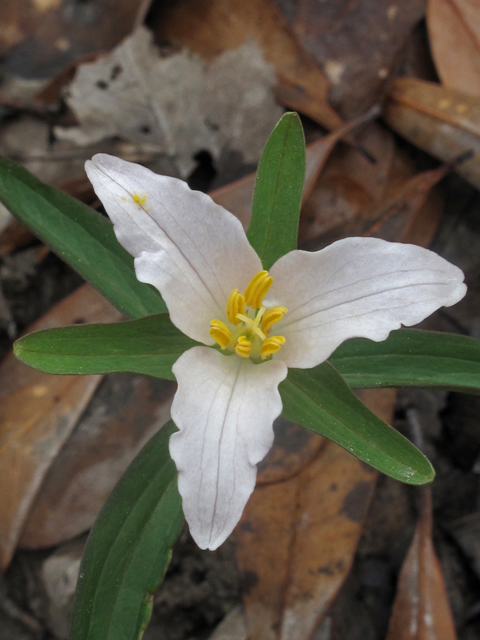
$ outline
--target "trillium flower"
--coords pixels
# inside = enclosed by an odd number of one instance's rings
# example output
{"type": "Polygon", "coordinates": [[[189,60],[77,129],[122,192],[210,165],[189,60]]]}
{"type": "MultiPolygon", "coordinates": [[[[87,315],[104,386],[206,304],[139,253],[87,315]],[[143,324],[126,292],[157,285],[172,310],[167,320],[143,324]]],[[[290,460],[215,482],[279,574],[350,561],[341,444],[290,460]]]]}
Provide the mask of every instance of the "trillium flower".
{"type": "Polygon", "coordinates": [[[462,271],[430,251],[413,245],[390,243],[376,238],[346,238],[318,252],[292,251],[278,260],[267,273],[237,218],[202,193],[193,191],[179,179],[156,175],[146,168],[101,153],[86,164],[87,174],[113,223],[118,241],[134,256],[137,279],[158,288],[167,306],[173,323],[186,335],[202,344],[186,351],[172,367],[179,386],[170,412],[178,430],[170,439],[170,452],[178,470],[178,485],[191,534],[201,548],[217,549],[233,530],[256,483],[256,467],[273,444],[273,422],[283,410],[278,384],[286,378],[288,367],[311,368],[325,361],[342,342],[356,336],[383,342],[392,330],[415,325],[442,306],[452,306],[466,294],[462,271]]]}

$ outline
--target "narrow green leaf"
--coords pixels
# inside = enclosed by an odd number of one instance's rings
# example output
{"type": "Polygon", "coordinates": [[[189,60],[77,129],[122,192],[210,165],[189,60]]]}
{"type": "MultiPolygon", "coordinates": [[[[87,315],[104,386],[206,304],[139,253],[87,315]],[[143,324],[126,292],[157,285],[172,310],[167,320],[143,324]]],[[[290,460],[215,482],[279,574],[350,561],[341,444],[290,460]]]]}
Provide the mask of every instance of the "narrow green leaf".
{"type": "Polygon", "coordinates": [[[0,201],[27,227],[90,283],[127,316],[135,318],[167,311],[160,294],[152,287],[141,283],[136,279],[133,266],[133,259],[116,240],[111,223],[93,210],[64,193],[41,182],[30,173],[7,159],[0,157],[0,201]]]}
{"type": "Polygon", "coordinates": [[[265,269],[269,269],[280,257],[296,248],[297,242],[299,218],[305,172],[305,142],[302,124],[297,114],[292,112],[284,115],[276,126],[269,138],[258,166],[252,209],[252,216],[247,235],[250,242],[262,260],[265,269]]]}
{"type": "Polygon", "coordinates": [[[174,380],[171,368],[179,356],[185,351],[198,343],[181,333],[171,322],[167,313],[136,320],[111,324],[93,324],[51,329],[30,333],[17,341],[14,346],[14,352],[17,358],[26,364],[46,373],[61,374],[96,374],[114,372],[129,372],[174,380]]]}
{"type": "Polygon", "coordinates": [[[382,421],[363,405],[348,387],[341,376],[330,363],[326,362],[310,370],[290,369],[287,378],[279,387],[283,403],[283,416],[329,438],[365,462],[386,474],[400,481],[416,485],[430,483],[434,477],[434,471],[429,461],[416,447],[394,429],[382,421]]]}
{"type": "Polygon", "coordinates": [[[470,337],[438,332],[409,329],[403,329],[392,332],[387,340],[377,343],[364,339],[353,339],[342,344],[331,357],[332,362],[351,387],[388,387],[407,386],[443,388],[471,393],[480,393],[480,341],[470,337]]]}
{"type": "Polygon", "coordinates": [[[151,611],[152,595],[162,580],[171,558],[171,549],[183,526],[183,513],[176,483],[176,470],[168,451],[168,440],[176,428],[171,422],[151,439],[131,464],[112,492],[101,512],[88,539],[78,581],[72,627],[71,640],[138,640],[141,630],[145,628],[151,611]]]}

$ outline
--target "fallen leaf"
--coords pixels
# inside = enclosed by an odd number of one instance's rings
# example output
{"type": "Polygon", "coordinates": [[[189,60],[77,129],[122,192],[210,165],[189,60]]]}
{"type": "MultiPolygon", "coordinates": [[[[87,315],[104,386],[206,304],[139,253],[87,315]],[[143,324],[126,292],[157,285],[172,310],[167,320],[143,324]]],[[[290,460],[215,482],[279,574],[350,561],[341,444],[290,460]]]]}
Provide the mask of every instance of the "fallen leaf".
{"type": "MultiPolygon", "coordinates": [[[[66,441],[101,380],[101,376],[50,376],[29,368],[17,361],[11,353],[0,365],[0,422],[2,426],[0,440],[0,482],[4,489],[0,494],[0,567],[6,569],[15,548],[28,512],[38,490],[51,464],[66,441]]],[[[84,285],[32,326],[29,330],[35,330],[60,326],[77,322],[89,322],[96,321],[111,322],[119,319],[119,313],[95,291],[89,285],[84,285]]]]}
{"type": "Polygon", "coordinates": [[[406,154],[395,147],[393,134],[375,124],[370,124],[357,136],[361,145],[371,149],[378,161],[372,166],[354,150],[345,146],[336,148],[330,156],[321,175],[303,208],[299,231],[299,242],[301,246],[315,249],[327,245],[345,235],[372,235],[389,240],[394,238],[398,241],[418,243],[427,247],[438,227],[443,209],[443,201],[439,193],[432,188],[452,168],[447,166],[416,176],[414,166],[406,154]]]}
{"type": "Polygon", "coordinates": [[[28,515],[18,546],[32,549],[51,546],[67,541],[90,529],[107,497],[130,463],[143,446],[170,417],[170,407],[175,389],[175,382],[124,374],[108,376],[104,379],[77,424],[74,431],[50,467],[28,515]]]}
{"type": "MultiPolygon", "coordinates": [[[[375,484],[376,474],[372,469],[332,442],[327,441],[313,460],[287,480],[259,486],[249,501],[235,534],[237,545],[236,555],[242,584],[246,619],[251,640],[303,640],[309,638],[321,617],[333,600],[349,571],[375,484]]],[[[362,399],[384,419],[390,420],[396,393],[391,390],[362,392],[362,399]]]]}
{"type": "Polygon", "coordinates": [[[398,582],[397,591],[387,636],[387,640],[457,640],[450,607],[440,564],[435,551],[432,539],[432,508],[430,487],[420,488],[421,497],[420,515],[414,538],[403,565],[398,582]]]}
{"type": "Polygon", "coordinates": [[[109,54],[93,62],[81,65],[69,89],[68,103],[80,124],[79,128],[55,128],[57,136],[83,146],[117,135],[140,144],[154,145],[156,151],[174,157],[182,175],[187,177],[194,165],[193,156],[201,150],[209,150],[217,160],[226,147],[241,154],[246,163],[257,162],[267,138],[283,111],[274,101],[273,88],[275,80],[273,71],[254,42],[247,42],[232,51],[226,51],[207,64],[196,55],[182,51],[163,58],[152,42],[152,34],[142,27],[109,54]]]}
{"type": "Polygon", "coordinates": [[[81,56],[96,51],[107,51],[117,44],[142,22],[152,0],[95,0],[95,2],[76,2],[73,6],[70,0],[2,0],[0,8],[0,54],[3,58],[3,65],[8,74],[25,78],[46,78],[50,77],[81,56]]]}
{"type": "Polygon", "coordinates": [[[268,454],[258,465],[257,484],[261,485],[282,482],[296,475],[312,462],[325,442],[325,438],[319,435],[291,422],[280,416],[274,423],[274,443],[268,454]]]}
{"type": "Polygon", "coordinates": [[[475,154],[473,158],[459,166],[456,171],[477,188],[480,188],[480,101],[478,97],[445,88],[440,85],[410,78],[397,78],[394,83],[384,107],[384,119],[392,128],[411,142],[444,162],[450,162],[471,149],[475,154]]]}
{"type": "Polygon", "coordinates": [[[364,0],[360,2],[343,1],[339,2],[320,2],[316,0],[299,0],[295,2],[282,0],[281,7],[295,5],[287,14],[300,42],[327,76],[331,86],[329,96],[332,106],[347,120],[367,111],[371,106],[382,102],[389,83],[396,72],[400,58],[415,26],[423,17],[425,10],[425,0],[407,0],[386,2],[382,0],[364,0]]]}
{"type": "Polygon", "coordinates": [[[432,53],[437,71],[445,87],[469,94],[480,96],[480,4],[474,0],[428,0],[427,23],[432,53]]]}
{"type": "Polygon", "coordinates": [[[232,50],[249,40],[254,40],[260,48],[265,58],[274,68],[277,78],[279,99],[289,108],[300,111],[328,129],[335,129],[344,124],[328,103],[327,96],[329,84],[325,76],[299,44],[282,14],[272,0],[183,0],[165,14],[154,30],[160,40],[171,40],[189,49],[210,62],[223,52],[232,50]]]}
{"type": "Polygon", "coordinates": [[[441,203],[434,205],[426,216],[425,203],[434,186],[450,172],[452,168],[448,163],[433,170],[423,172],[414,176],[395,189],[392,195],[388,195],[385,201],[371,214],[368,227],[361,235],[371,237],[378,237],[383,239],[396,238],[401,242],[413,242],[425,247],[430,245],[439,226],[442,208],[441,203]]]}

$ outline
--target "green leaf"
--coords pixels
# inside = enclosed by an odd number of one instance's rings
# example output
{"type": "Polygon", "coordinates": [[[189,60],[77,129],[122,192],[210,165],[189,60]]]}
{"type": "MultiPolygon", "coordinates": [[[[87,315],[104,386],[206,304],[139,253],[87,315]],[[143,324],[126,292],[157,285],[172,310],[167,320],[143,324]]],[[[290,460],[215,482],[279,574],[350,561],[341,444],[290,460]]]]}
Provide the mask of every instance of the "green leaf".
{"type": "Polygon", "coordinates": [[[14,352],[17,358],[26,364],[47,373],[60,374],[96,374],[114,372],[128,372],[175,380],[170,368],[182,353],[198,343],[181,333],[171,322],[167,313],[131,321],[112,324],[93,324],[51,329],[30,333],[17,341],[14,346],[14,352]]]}
{"type": "Polygon", "coordinates": [[[388,339],[378,344],[366,339],[352,339],[342,344],[331,357],[332,362],[351,387],[393,387],[402,386],[435,387],[480,394],[480,341],[470,337],[438,332],[407,329],[402,329],[391,333],[388,339]]]}
{"type": "Polygon", "coordinates": [[[300,119],[296,113],[286,113],[275,127],[267,142],[258,166],[252,208],[252,216],[247,236],[251,244],[262,260],[265,269],[269,269],[280,257],[296,248],[297,242],[299,218],[305,172],[305,143],[303,129],[300,119]]]}
{"type": "Polygon", "coordinates": [[[160,294],[152,287],[139,282],[134,274],[133,259],[116,240],[111,223],[93,210],[59,190],[44,184],[24,169],[0,156],[0,201],[28,228],[99,291],[128,317],[137,318],[167,311],[160,294]]]}
{"type": "Polygon", "coordinates": [[[176,483],[176,469],[167,449],[170,436],[176,429],[172,422],[160,430],[147,444],[131,464],[108,498],[89,536],[80,570],[72,627],[71,640],[137,640],[141,631],[147,626],[152,604],[152,595],[162,580],[171,558],[171,549],[183,526],[183,513],[176,483]]]}
{"type": "Polygon", "coordinates": [[[404,437],[372,413],[350,390],[341,376],[330,363],[326,362],[311,370],[290,369],[287,379],[280,384],[279,388],[283,403],[283,415],[288,419],[329,438],[365,462],[393,478],[409,484],[419,485],[431,482],[435,475],[432,466],[425,456],[404,437]]]}

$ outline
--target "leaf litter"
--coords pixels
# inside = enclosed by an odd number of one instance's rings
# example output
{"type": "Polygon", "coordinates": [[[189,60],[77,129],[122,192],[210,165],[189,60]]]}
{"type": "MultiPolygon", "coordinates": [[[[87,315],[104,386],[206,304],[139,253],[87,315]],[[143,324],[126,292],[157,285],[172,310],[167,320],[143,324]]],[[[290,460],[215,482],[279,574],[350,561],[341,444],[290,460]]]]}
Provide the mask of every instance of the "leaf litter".
{"type": "MultiPolygon", "coordinates": [[[[7,153],[29,163],[31,133],[14,139],[27,116],[48,133],[46,146],[32,163],[39,172],[55,162],[53,183],[69,178],[63,187],[89,203],[94,202],[79,168],[65,175],[52,150],[59,145],[88,143],[106,151],[106,136],[126,140],[114,142],[116,153],[156,166],[158,170],[188,176],[195,165],[192,155],[207,149],[219,173],[240,178],[211,194],[228,208],[236,197],[238,215],[246,225],[253,182],[251,172],[270,129],[281,111],[275,99],[337,132],[319,139],[320,128],[306,120],[312,170],[302,217],[302,242],[312,249],[348,233],[375,235],[428,245],[435,236],[444,209],[455,239],[455,220],[461,218],[463,249],[447,248],[460,260],[474,256],[478,231],[471,214],[480,203],[474,190],[450,177],[442,190],[435,184],[452,167],[440,166],[397,140],[387,129],[370,125],[357,135],[374,162],[345,145],[335,146],[343,123],[331,104],[346,118],[362,112],[389,91],[384,111],[386,125],[446,164],[477,145],[476,21],[472,16],[474,5],[463,0],[430,0],[427,18],[432,52],[443,86],[412,78],[394,79],[414,24],[424,14],[425,2],[412,0],[402,6],[372,0],[365,3],[333,3],[218,0],[187,0],[159,9],[156,1],[147,23],[162,46],[159,50],[144,27],[129,38],[143,37],[143,54],[121,52],[128,39],[112,50],[111,31],[105,35],[104,53],[88,64],[72,50],[67,57],[79,73],[65,94],[71,111],[53,113],[23,97],[3,100],[0,115],[2,139],[14,142],[7,153]],[[169,94],[182,115],[161,128],[169,109],[153,75],[167,62],[183,74],[169,94]],[[186,103],[190,96],[220,115],[213,123],[186,103]],[[220,79],[207,79],[213,95],[203,97],[196,74],[205,80],[214,68],[220,79]],[[463,20],[440,18],[453,9],[463,20]],[[83,106],[75,106],[73,97],[83,91],[83,106]],[[220,80],[234,87],[226,95],[220,80]],[[83,75],[86,89],[74,88],[83,75]],[[119,58],[126,67],[114,72],[119,58]],[[130,77],[122,74],[131,62],[130,77]],[[169,155],[176,164],[160,160],[169,155]]],[[[257,541],[247,527],[239,533],[237,550],[244,588],[246,619],[234,608],[214,637],[246,637],[245,619],[251,636],[281,638],[312,636],[317,640],[379,640],[386,635],[394,582],[402,554],[395,546],[404,544],[415,525],[406,489],[381,478],[366,530],[363,525],[371,492],[369,471],[318,438],[302,437],[293,424],[278,424],[276,446],[261,467],[258,489],[250,507],[257,522],[257,541]],[[339,477],[343,490],[326,492],[325,475],[339,477]],[[370,485],[363,495],[344,501],[360,479],[370,485]]],[[[39,577],[28,598],[32,610],[56,638],[66,637],[69,607],[45,615],[60,592],[38,605],[38,591],[58,588],[77,571],[82,539],[73,552],[65,541],[87,528],[121,469],[151,427],[155,401],[144,410],[138,432],[127,422],[120,426],[109,402],[118,402],[105,391],[85,405],[86,414],[71,418],[72,437],[55,457],[55,441],[40,473],[44,484],[26,484],[18,496],[18,513],[10,520],[14,534],[4,558],[9,557],[18,538],[30,549],[61,542],[47,569],[34,570],[39,551],[18,552],[11,575],[22,565],[25,575],[39,577]],[[81,499],[89,489],[95,493],[90,505],[81,499]],[[117,434],[123,444],[112,451],[117,434]],[[93,410],[105,406],[104,417],[93,410]]],[[[476,636],[475,591],[465,576],[465,563],[478,570],[478,547],[475,543],[477,491],[470,469],[480,454],[471,415],[459,429],[448,430],[452,451],[438,453],[448,440],[437,426],[430,447],[440,477],[432,498],[453,539],[442,559],[455,619],[466,640],[476,636]],[[448,496],[454,482],[459,491],[454,505],[448,496]],[[458,563],[451,548],[455,544],[464,564],[458,563]],[[458,461],[466,468],[459,477],[458,461]]],[[[170,573],[156,599],[158,614],[144,638],[202,638],[238,600],[231,544],[210,559],[190,548],[186,531],[178,544],[170,573]]],[[[434,579],[412,586],[411,550],[403,569],[410,572],[410,597],[423,598],[442,584],[441,568],[433,565],[431,539],[421,533],[429,554],[434,579]]],[[[32,24],[25,25],[31,31],[3,32],[2,53],[13,56],[12,42],[22,42],[19,51],[32,52],[32,24]]],[[[455,312],[436,318],[436,328],[473,328],[472,312],[455,312]]],[[[456,169],[478,188],[479,164],[476,156],[456,169]]],[[[56,105],[73,72],[60,73],[50,95],[50,105],[56,105]]],[[[2,234],[0,241],[5,262],[23,241],[2,234]]],[[[431,628],[440,625],[448,606],[438,596],[431,628]]],[[[80,166],[89,149],[70,146],[63,149],[80,166]]],[[[147,383],[128,406],[133,417],[149,388],[147,383]]],[[[30,68],[49,57],[51,49],[44,36],[34,44],[46,52],[30,68]]],[[[450,424],[458,423],[458,405],[448,400],[450,424]]],[[[32,637],[27,623],[14,637],[32,637]]],[[[105,11],[105,0],[92,0],[96,11],[105,11]]],[[[414,31],[428,49],[425,31],[414,31]]],[[[469,270],[473,290],[479,273],[469,270]]],[[[24,602],[24,594],[14,589],[16,600],[24,602]]],[[[430,417],[441,423],[437,406],[430,417]]],[[[126,0],[125,11],[139,9],[126,0]]],[[[91,41],[102,41],[96,29],[91,41]]],[[[14,55],[8,69],[17,69],[14,55]]],[[[50,407],[41,409],[48,420],[50,407]]]]}

